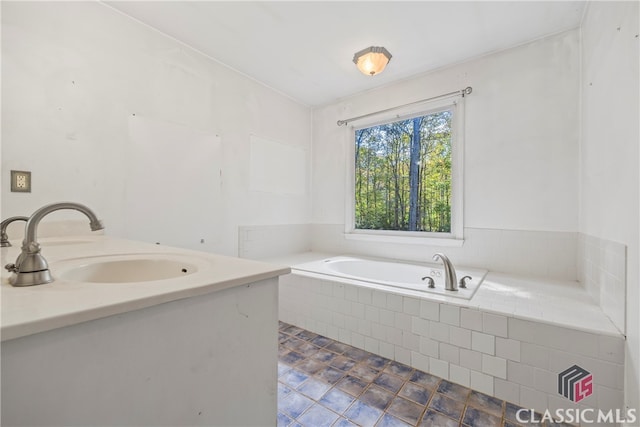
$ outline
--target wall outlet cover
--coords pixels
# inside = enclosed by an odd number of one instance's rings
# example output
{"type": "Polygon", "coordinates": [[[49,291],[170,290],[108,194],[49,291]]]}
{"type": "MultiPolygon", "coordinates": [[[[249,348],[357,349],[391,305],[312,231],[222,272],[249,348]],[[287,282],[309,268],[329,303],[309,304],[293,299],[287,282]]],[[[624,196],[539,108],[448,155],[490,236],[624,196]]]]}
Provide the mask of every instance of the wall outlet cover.
{"type": "Polygon", "coordinates": [[[21,171],[11,170],[11,192],[31,192],[31,171],[21,171]]]}

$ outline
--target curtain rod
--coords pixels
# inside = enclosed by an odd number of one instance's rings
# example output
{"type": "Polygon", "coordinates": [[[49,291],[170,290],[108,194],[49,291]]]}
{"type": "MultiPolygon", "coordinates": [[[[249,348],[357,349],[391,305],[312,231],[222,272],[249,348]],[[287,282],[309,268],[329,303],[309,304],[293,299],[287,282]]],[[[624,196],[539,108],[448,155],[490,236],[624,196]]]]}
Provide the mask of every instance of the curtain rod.
{"type": "Polygon", "coordinates": [[[417,101],[386,109],[374,112],[351,118],[337,121],[337,125],[340,126],[348,124],[349,122],[386,112],[392,111],[397,109],[438,99],[449,97],[456,95],[460,95],[463,97],[472,93],[472,87],[469,86],[464,89],[428,98],[417,101]]]}

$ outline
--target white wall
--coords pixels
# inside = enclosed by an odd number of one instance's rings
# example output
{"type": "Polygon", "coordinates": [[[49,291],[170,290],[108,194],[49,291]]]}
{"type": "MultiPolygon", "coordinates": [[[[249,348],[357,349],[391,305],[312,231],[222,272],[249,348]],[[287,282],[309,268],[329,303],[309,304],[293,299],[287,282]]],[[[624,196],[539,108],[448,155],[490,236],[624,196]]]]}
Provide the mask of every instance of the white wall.
{"type": "Polygon", "coordinates": [[[639,253],[639,150],[639,73],[639,6],[637,2],[591,2],[582,23],[582,109],[580,161],[580,232],[598,238],[619,242],[627,246],[627,268],[626,273],[627,299],[627,344],[625,398],[627,406],[640,409],[640,319],[638,309],[640,298],[639,253]]]}
{"type": "MultiPolygon", "coordinates": [[[[345,224],[345,167],[351,129],[337,126],[336,121],[473,86],[473,93],[466,98],[466,139],[464,176],[464,225],[466,229],[506,231],[576,233],[578,228],[578,182],[579,54],[579,30],[572,30],[518,47],[479,58],[349,98],[313,111],[313,222],[320,224],[345,224]]],[[[428,258],[424,249],[411,245],[399,249],[389,245],[366,242],[348,243],[351,251],[386,253],[411,259],[428,258]]],[[[517,241],[507,242],[510,252],[530,256],[543,256],[552,243],[531,245],[531,253],[527,252],[528,243],[518,237],[517,241]]],[[[493,242],[479,249],[484,254],[476,256],[465,250],[455,251],[457,261],[473,265],[493,249],[493,242]]],[[[569,264],[576,257],[574,252],[561,261],[569,264]]],[[[543,260],[547,264],[554,262],[551,257],[543,260]]],[[[568,275],[575,280],[575,269],[568,275]]],[[[492,236],[493,241],[500,240],[500,236],[492,236]]],[[[324,245],[323,250],[329,250],[331,245],[324,245]]],[[[334,240],[344,239],[337,235],[334,240]]]]}
{"type": "MultiPolygon", "coordinates": [[[[235,255],[237,251],[237,225],[308,223],[311,215],[310,180],[311,109],[97,2],[2,2],[2,183],[2,217],[29,214],[46,203],[67,200],[88,204],[104,220],[107,234],[235,255]],[[290,172],[282,167],[278,158],[263,158],[265,173],[278,173],[267,182],[303,181],[294,194],[286,189],[251,186],[250,166],[252,140],[280,144],[283,152],[305,159],[303,167],[290,172]],[[33,190],[31,194],[9,193],[9,170],[32,170],[33,190]]],[[[49,219],[79,219],[78,214],[54,213],[49,219]]]]}

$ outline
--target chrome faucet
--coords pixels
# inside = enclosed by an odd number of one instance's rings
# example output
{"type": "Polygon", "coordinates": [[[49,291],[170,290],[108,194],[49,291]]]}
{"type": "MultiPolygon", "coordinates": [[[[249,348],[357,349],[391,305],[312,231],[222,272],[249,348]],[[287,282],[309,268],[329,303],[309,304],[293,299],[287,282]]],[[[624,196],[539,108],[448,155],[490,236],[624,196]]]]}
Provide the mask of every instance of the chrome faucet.
{"type": "Polygon", "coordinates": [[[451,291],[458,291],[458,287],[456,273],[454,268],[451,262],[446,255],[441,253],[437,253],[433,255],[433,260],[437,261],[438,259],[442,260],[444,265],[445,277],[445,289],[451,291]]]}
{"type": "Polygon", "coordinates": [[[10,247],[11,245],[6,231],[9,224],[15,221],[28,221],[29,218],[25,216],[15,216],[6,219],[0,223],[0,247],[10,247]]]}
{"type": "Polygon", "coordinates": [[[25,228],[25,236],[22,245],[22,250],[15,263],[6,265],[5,268],[9,271],[14,273],[8,281],[14,286],[29,286],[49,283],[53,281],[47,262],[41,253],[41,249],[37,239],[37,228],[43,217],[54,211],[66,209],[76,210],[82,212],[89,218],[91,230],[96,231],[104,228],[102,223],[89,208],[81,204],[69,202],[64,202],[47,205],[35,211],[28,219],[25,228]]]}

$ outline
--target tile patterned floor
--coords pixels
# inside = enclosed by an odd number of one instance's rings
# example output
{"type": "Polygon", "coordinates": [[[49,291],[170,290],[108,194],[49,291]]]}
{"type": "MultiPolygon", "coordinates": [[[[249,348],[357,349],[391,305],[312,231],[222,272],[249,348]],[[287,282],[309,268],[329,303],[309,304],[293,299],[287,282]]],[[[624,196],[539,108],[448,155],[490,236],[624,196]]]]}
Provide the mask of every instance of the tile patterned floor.
{"type": "Polygon", "coordinates": [[[552,427],[561,425],[545,423],[517,423],[516,412],[520,407],[393,361],[288,324],[280,321],[279,340],[278,386],[278,426],[305,427],[346,427],[350,426],[391,427],[419,426],[424,427],[516,427],[521,425],[552,427]]]}

